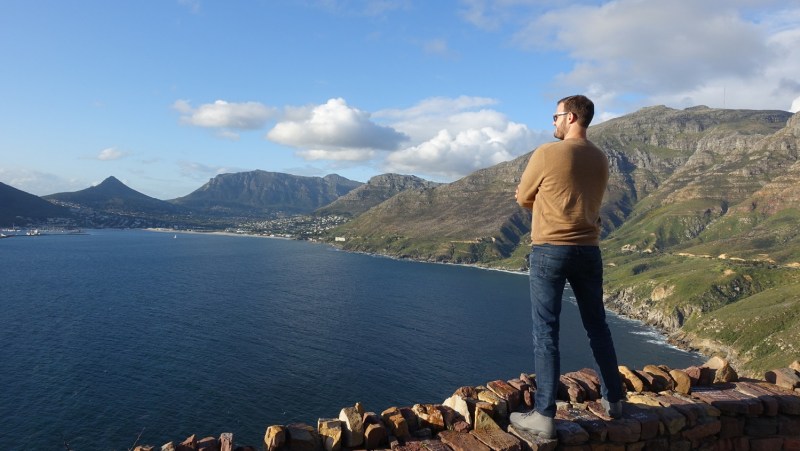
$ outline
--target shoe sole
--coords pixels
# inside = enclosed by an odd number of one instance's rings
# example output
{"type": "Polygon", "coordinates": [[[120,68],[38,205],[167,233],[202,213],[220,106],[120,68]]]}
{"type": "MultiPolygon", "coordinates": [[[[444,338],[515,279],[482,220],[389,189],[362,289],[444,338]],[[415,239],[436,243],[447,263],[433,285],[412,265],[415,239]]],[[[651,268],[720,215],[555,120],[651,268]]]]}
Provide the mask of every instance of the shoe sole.
{"type": "Polygon", "coordinates": [[[545,432],[537,432],[534,430],[526,428],[521,426],[515,425],[512,422],[512,426],[513,426],[518,429],[522,430],[538,437],[546,439],[554,439],[556,435],[552,435],[545,432]]]}

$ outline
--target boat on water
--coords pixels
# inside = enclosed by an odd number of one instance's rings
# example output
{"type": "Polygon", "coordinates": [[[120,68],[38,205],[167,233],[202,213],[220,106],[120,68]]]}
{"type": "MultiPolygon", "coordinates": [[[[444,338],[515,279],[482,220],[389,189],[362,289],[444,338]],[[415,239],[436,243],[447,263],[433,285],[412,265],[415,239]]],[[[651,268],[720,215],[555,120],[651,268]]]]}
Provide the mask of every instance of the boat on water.
{"type": "Polygon", "coordinates": [[[40,236],[41,234],[42,233],[38,230],[40,229],[34,229],[32,230],[28,230],[26,233],[27,236],[40,236]]]}

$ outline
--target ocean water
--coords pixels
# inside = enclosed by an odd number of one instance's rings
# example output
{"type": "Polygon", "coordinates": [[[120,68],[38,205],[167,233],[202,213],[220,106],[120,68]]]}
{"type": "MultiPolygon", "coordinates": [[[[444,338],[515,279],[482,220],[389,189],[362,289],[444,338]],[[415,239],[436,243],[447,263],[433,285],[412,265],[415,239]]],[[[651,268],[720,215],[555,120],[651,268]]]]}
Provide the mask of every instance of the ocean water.
{"type": "MultiPolygon", "coordinates": [[[[318,418],[337,417],[340,409],[360,401],[367,410],[379,412],[389,407],[441,402],[460,386],[511,378],[532,370],[528,284],[524,275],[457,266],[411,262],[343,252],[322,244],[255,237],[103,230],[81,235],[53,235],[0,239],[0,424],[0,449],[123,450],[142,443],[159,445],[195,434],[202,437],[233,431],[236,443],[260,446],[267,425],[305,422],[315,426],[318,418]]],[[[668,346],[658,334],[637,322],[609,316],[621,364],[639,368],[650,362],[680,368],[704,361],[703,357],[668,346]]],[[[574,304],[566,301],[562,315],[562,372],[593,366],[592,359],[574,304]]]]}

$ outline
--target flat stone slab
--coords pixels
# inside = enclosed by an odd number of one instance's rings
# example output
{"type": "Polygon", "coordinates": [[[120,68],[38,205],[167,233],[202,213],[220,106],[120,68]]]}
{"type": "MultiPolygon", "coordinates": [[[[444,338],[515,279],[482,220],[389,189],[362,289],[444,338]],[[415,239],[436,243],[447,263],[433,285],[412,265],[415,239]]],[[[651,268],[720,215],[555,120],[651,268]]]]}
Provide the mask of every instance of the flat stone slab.
{"type": "Polygon", "coordinates": [[[760,387],[752,383],[746,382],[738,382],[734,384],[735,390],[748,396],[750,396],[760,401],[764,408],[764,415],[769,416],[776,416],[780,411],[780,404],[777,398],[767,390],[760,387]]]}
{"type": "Polygon", "coordinates": [[[578,424],[568,420],[562,420],[556,419],[555,421],[556,433],[560,444],[565,445],[570,445],[587,443],[590,437],[588,432],[585,430],[578,424]]]}
{"type": "Polygon", "coordinates": [[[494,451],[521,451],[522,447],[520,441],[512,435],[499,429],[497,430],[474,430],[470,433],[475,436],[478,440],[486,445],[494,451]]]}
{"type": "Polygon", "coordinates": [[[455,451],[492,451],[490,448],[481,442],[470,433],[450,431],[441,431],[438,435],[441,441],[455,451]]]}
{"type": "Polygon", "coordinates": [[[605,442],[608,434],[608,429],[606,421],[587,411],[575,409],[558,410],[555,418],[574,422],[587,432],[591,441],[596,442],[605,442]]]}
{"type": "Polygon", "coordinates": [[[800,415],[800,394],[786,389],[782,389],[770,383],[759,382],[754,384],[755,386],[774,394],[775,397],[779,404],[779,409],[781,413],[792,415],[800,415]]]}
{"type": "Polygon", "coordinates": [[[721,413],[720,409],[695,399],[675,394],[670,394],[662,393],[656,397],[662,405],[675,407],[681,413],[687,416],[688,426],[693,426],[700,418],[709,417],[719,417],[721,413]]]}
{"type": "Polygon", "coordinates": [[[508,432],[516,437],[526,444],[528,449],[535,451],[555,451],[558,444],[558,439],[549,439],[543,438],[521,429],[515,429],[511,424],[508,429],[508,432]]]}
{"type": "Polygon", "coordinates": [[[723,386],[716,385],[711,387],[695,387],[691,396],[720,410],[723,414],[736,415],[757,416],[763,414],[764,406],[759,400],[735,390],[732,384],[723,386]]]}

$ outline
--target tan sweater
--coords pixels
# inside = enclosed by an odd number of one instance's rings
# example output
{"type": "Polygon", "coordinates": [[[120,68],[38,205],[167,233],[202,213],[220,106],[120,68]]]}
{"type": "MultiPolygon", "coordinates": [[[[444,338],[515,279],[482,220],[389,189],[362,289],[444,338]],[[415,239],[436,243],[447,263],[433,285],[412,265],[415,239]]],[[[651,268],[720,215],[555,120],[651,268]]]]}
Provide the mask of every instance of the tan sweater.
{"type": "Polygon", "coordinates": [[[519,205],[532,210],[532,228],[531,235],[533,244],[574,245],[599,245],[600,223],[600,206],[607,186],[609,169],[608,160],[604,152],[586,139],[568,139],[561,141],[542,145],[534,151],[520,181],[517,198],[519,205]]]}

